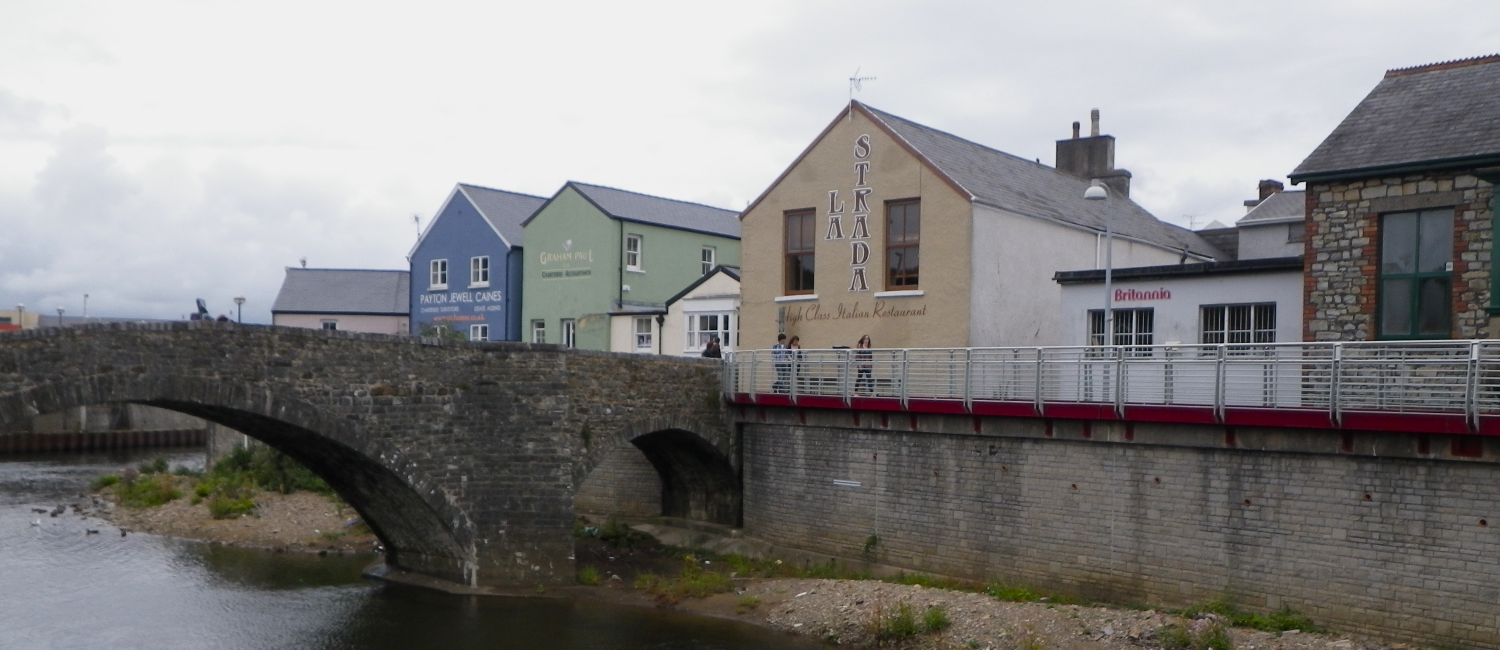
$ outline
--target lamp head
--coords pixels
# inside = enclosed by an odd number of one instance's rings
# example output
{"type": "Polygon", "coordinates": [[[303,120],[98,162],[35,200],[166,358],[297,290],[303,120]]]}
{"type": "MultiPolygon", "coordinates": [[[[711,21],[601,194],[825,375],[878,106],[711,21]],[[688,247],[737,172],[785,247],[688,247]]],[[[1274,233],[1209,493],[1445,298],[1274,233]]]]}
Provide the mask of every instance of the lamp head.
{"type": "Polygon", "coordinates": [[[1104,200],[1108,198],[1108,190],[1098,181],[1094,181],[1092,185],[1084,191],[1084,199],[1093,201],[1104,200]]]}
{"type": "Polygon", "coordinates": [[[237,305],[242,305],[246,302],[246,298],[243,296],[237,296],[233,298],[233,302],[237,305]]]}

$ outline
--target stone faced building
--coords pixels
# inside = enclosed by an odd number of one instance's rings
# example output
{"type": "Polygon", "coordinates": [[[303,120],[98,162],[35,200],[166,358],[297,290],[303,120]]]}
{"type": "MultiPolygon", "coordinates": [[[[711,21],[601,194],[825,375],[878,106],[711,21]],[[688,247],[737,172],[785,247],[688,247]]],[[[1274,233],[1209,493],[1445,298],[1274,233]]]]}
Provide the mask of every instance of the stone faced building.
{"type": "Polygon", "coordinates": [[[1495,203],[1494,183],[1500,178],[1500,55],[1392,70],[1290,176],[1294,183],[1307,183],[1305,341],[1405,339],[1493,338],[1500,334],[1491,316],[1500,312],[1495,291],[1492,238],[1495,203]]]}
{"type": "Polygon", "coordinates": [[[774,345],[778,331],[800,337],[805,348],[852,346],[866,333],[877,347],[937,347],[1046,345],[1060,342],[1060,288],[1051,280],[1056,271],[1103,267],[1105,220],[1113,220],[1115,266],[1151,266],[1210,260],[1222,254],[1193,232],[1159,221],[1128,198],[1129,173],[1113,168],[1113,138],[1097,134],[1058,142],[1058,168],[1023,159],[852,101],[771,186],[740,216],[744,231],[740,348],[759,349],[774,345]],[[1087,201],[1082,196],[1094,178],[1112,188],[1108,201],[1087,201]]]}

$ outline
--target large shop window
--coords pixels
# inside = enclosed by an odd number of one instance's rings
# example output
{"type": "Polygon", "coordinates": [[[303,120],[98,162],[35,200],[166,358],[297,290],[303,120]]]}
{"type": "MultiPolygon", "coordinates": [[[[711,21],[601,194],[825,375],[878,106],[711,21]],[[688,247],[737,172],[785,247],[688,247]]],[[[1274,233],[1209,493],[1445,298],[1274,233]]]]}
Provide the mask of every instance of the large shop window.
{"type": "Polygon", "coordinates": [[[430,282],[429,289],[447,289],[448,279],[448,260],[444,259],[435,259],[430,262],[430,282]]]}
{"type": "Polygon", "coordinates": [[[632,234],[626,236],[625,249],[625,260],[626,270],[638,272],[642,270],[642,237],[639,235],[632,234]]]}
{"type": "Polygon", "coordinates": [[[486,324],[472,324],[470,326],[469,341],[488,341],[489,339],[488,332],[490,327],[486,324]]]}
{"type": "Polygon", "coordinates": [[[785,279],[785,294],[805,294],[814,292],[815,242],[815,215],[813,209],[786,213],[785,218],[786,228],[785,251],[786,262],[785,279]]]}
{"type": "Polygon", "coordinates": [[[534,320],[532,323],[532,330],[531,343],[536,344],[546,344],[546,330],[545,321],[541,320],[534,320]]]}
{"type": "Polygon", "coordinates": [[[562,338],[561,342],[564,347],[571,348],[576,348],[576,319],[562,319],[561,324],[562,338]]]}
{"type": "Polygon", "coordinates": [[[1275,342],[1276,326],[1276,306],[1273,302],[1264,304],[1224,305],[1201,306],[1201,344],[1218,344],[1271,343],[1275,342]]]}
{"type": "Polygon", "coordinates": [[[634,321],[635,347],[638,352],[650,352],[653,346],[652,335],[652,325],[650,317],[636,317],[634,321]]]}
{"type": "Polygon", "coordinates": [[[887,203],[887,240],[886,244],[888,264],[887,289],[914,289],[918,286],[920,224],[920,201],[906,201],[887,203]]]}
{"type": "Polygon", "coordinates": [[[470,288],[475,288],[488,287],[490,280],[490,260],[488,256],[477,256],[471,258],[471,276],[469,284],[470,288]]]}
{"type": "Polygon", "coordinates": [[[1451,335],[1452,311],[1450,307],[1453,247],[1453,209],[1444,209],[1387,214],[1382,217],[1379,310],[1379,337],[1389,339],[1423,339],[1446,338],[1451,335]]]}
{"type": "Polygon", "coordinates": [[[711,337],[717,336],[722,346],[729,348],[731,340],[730,335],[731,313],[696,313],[687,315],[687,330],[686,351],[701,351],[705,349],[711,337]]]}
{"type": "MultiPolygon", "coordinates": [[[[1137,347],[1153,345],[1154,311],[1151,307],[1139,309],[1114,309],[1114,345],[1129,347],[1131,353],[1142,354],[1149,354],[1149,349],[1137,347]]],[[[1103,310],[1090,310],[1088,314],[1089,318],[1089,345],[1098,346],[1104,343],[1106,325],[1103,310]]]]}

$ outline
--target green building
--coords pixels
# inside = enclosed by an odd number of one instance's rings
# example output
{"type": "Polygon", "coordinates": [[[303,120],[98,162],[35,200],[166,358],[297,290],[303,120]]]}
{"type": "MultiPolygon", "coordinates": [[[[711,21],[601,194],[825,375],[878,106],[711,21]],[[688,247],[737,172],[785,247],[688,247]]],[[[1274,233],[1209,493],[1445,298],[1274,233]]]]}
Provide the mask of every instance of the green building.
{"type": "Polygon", "coordinates": [[[740,224],[735,211],[570,181],[523,223],[525,246],[522,321],[531,342],[560,344],[585,349],[651,353],[660,352],[660,328],[668,300],[719,265],[738,266],[740,258],[740,224]]]}

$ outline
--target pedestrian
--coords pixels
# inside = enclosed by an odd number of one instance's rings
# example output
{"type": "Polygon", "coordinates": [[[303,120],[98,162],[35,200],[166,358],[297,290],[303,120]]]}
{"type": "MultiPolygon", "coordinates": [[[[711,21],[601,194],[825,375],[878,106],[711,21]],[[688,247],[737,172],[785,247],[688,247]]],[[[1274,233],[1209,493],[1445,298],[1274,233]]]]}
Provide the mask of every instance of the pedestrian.
{"type": "Polygon", "coordinates": [[[804,371],[800,363],[803,357],[800,344],[800,336],[794,335],[788,341],[789,356],[792,362],[791,366],[793,378],[800,392],[806,392],[806,379],[802,376],[804,371]]]}
{"type": "Polygon", "coordinates": [[[784,333],[780,333],[777,338],[777,342],[772,349],[772,357],[775,364],[777,379],[772,388],[773,393],[783,393],[788,392],[791,367],[790,362],[792,355],[786,342],[787,338],[784,333]]]}
{"type": "Polygon", "coordinates": [[[873,356],[871,351],[872,343],[870,336],[866,334],[861,337],[857,343],[854,355],[857,367],[857,378],[855,389],[856,394],[874,395],[873,368],[872,360],[873,356]]]}
{"type": "Polygon", "coordinates": [[[709,358],[722,359],[722,354],[721,345],[717,336],[711,336],[711,337],[701,356],[705,358],[709,358]]]}

